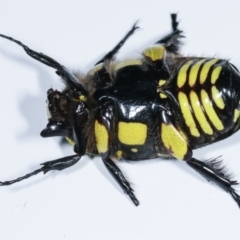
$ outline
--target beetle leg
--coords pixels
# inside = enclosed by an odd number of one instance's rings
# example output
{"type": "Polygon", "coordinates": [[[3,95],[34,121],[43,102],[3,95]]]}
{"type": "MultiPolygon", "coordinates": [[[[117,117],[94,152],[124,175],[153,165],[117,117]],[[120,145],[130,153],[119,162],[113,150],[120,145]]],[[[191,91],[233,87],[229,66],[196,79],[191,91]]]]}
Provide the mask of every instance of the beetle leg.
{"type": "Polygon", "coordinates": [[[180,38],[182,38],[185,36],[181,35],[183,31],[179,30],[178,27],[177,14],[171,14],[172,28],[172,32],[169,34],[165,36],[155,43],[156,44],[160,44],[165,46],[168,52],[175,53],[173,54],[178,54],[181,44],[180,38]]]}
{"type": "MultiPolygon", "coordinates": [[[[154,44],[151,46],[145,49],[142,54],[148,64],[152,67],[155,72],[159,74],[160,79],[165,81],[169,79],[170,75],[167,64],[166,63],[166,57],[167,59],[169,53],[175,55],[179,53],[180,45],[181,45],[180,38],[184,37],[185,36],[181,35],[182,31],[178,30],[177,25],[178,27],[178,22],[176,21],[177,15],[175,14],[171,14],[172,24],[172,33],[169,34],[162,38],[154,44]]],[[[170,57],[172,57],[171,54],[170,57]]]]}
{"type": "Polygon", "coordinates": [[[97,89],[104,88],[111,86],[112,82],[112,77],[110,73],[109,72],[109,64],[110,60],[112,60],[119,50],[130,36],[135,32],[135,30],[139,28],[137,25],[137,22],[136,22],[131,29],[117,45],[110,51],[100,60],[96,63],[94,68],[90,71],[90,75],[93,79],[96,84],[97,89]]]}
{"type": "Polygon", "coordinates": [[[77,154],[81,156],[85,155],[86,151],[87,140],[87,136],[85,127],[87,123],[88,119],[88,110],[85,103],[83,102],[78,102],[75,107],[73,113],[72,120],[73,118],[73,139],[75,143],[74,150],[77,154]]]}
{"type": "Polygon", "coordinates": [[[59,170],[59,171],[64,169],[70,167],[75,164],[80,160],[81,156],[73,155],[71,156],[66,157],[51,161],[50,161],[40,164],[44,166],[43,167],[21,177],[17,178],[18,179],[8,181],[0,182],[0,186],[10,185],[28,178],[38,174],[38,173],[43,172],[44,174],[52,170],[59,170]]]}
{"type": "Polygon", "coordinates": [[[106,167],[111,174],[120,186],[124,192],[125,193],[127,194],[136,206],[140,205],[139,204],[139,202],[135,196],[133,192],[134,191],[131,187],[129,183],[126,179],[121,171],[113,161],[108,157],[104,158],[103,157],[103,161],[106,167]]]}
{"type": "Polygon", "coordinates": [[[229,192],[234,199],[237,203],[240,208],[240,197],[232,186],[234,185],[238,185],[238,182],[234,180],[231,180],[231,178],[230,174],[227,174],[225,169],[221,165],[221,161],[217,159],[213,159],[208,161],[203,162],[198,160],[194,158],[190,158],[192,159],[186,160],[187,164],[199,173],[205,178],[209,181],[213,182],[219,186],[226,191],[229,192]]]}
{"type": "Polygon", "coordinates": [[[120,49],[126,41],[135,31],[135,30],[139,28],[137,25],[137,22],[136,22],[131,29],[117,45],[110,51],[100,60],[94,65],[96,65],[100,63],[102,63],[109,60],[112,60],[116,54],[120,49]]]}
{"type": "Polygon", "coordinates": [[[74,75],[74,74],[70,72],[67,68],[62,65],[55,60],[48,56],[42,53],[39,53],[31,49],[27,46],[25,45],[21,42],[11,37],[0,34],[0,37],[7,39],[21,46],[29,56],[44,64],[53,68],[57,70],[56,73],[64,80],[65,84],[69,86],[72,89],[77,89],[79,93],[80,94],[85,95],[87,94],[85,90],[78,80],[74,75]]]}
{"type": "Polygon", "coordinates": [[[109,155],[110,155],[110,147],[111,137],[110,133],[112,132],[113,126],[113,106],[109,102],[105,102],[105,103],[102,107],[97,110],[95,118],[95,123],[94,125],[95,129],[95,133],[96,143],[97,149],[102,159],[104,164],[108,170],[123,190],[130,198],[137,207],[139,205],[139,201],[137,200],[129,183],[126,179],[121,171],[112,160],[109,155]]]}

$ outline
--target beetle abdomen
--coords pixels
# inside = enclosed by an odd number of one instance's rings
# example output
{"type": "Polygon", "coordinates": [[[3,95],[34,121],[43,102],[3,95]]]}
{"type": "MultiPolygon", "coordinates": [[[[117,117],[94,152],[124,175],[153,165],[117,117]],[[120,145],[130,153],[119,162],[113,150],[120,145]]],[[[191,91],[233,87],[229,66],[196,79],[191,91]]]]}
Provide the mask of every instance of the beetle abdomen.
{"type": "Polygon", "coordinates": [[[178,104],[184,127],[191,141],[191,147],[196,148],[217,141],[230,135],[238,128],[239,110],[238,112],[239,98],[239,89],[240,83],[239,78],[239,74],[231,64],[227,60],[214,59],[192,58],[193,59],[184,60],[180,65],[176,73],[173,77],[171,83],[171,87],[167,90],[178,104]]]}

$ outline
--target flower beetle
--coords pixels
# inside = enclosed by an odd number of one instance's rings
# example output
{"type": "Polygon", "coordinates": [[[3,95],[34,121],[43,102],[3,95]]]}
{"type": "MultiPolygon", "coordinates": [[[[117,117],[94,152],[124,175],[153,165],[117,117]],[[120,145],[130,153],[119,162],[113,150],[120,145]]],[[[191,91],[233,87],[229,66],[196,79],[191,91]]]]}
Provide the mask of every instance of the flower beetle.
{"type": "Polygon", "coordinates": [[[54,68],[65,84],[65,89],[61,91],[49,89],[47,93],[48,125],[41,133],[41,137],[53,137],[58,136],[65,137],[74,148],[74,155],[43,163],[41,168],[15,180],[0,182],[1,186],[9,185],[23,180],[41,172],[46,173],[52,170],[62,170],[76,164],[84,154],[100,155],[104,164],[113,177],[137,207],[139,203],[129,183],[115,163],[115,160],[123,159],[133,161],[156,158],[174,158],[184,161],[208,180],[217,184],[231,195],[240,207],[240,197],[232,186],[239,184],[226,173],[226,170],[221,166],[221,162],[218,158],[204,161],[193,158],[192,150],[221,140],[230,136],[240,128],[240,73],[228,60],[214,58],[192,57],[185,57],[179,54],[181,43],[182,31],[178,29],[177,14],[171,14],[172,32],[144,50],[139,58],[116,61],[115,56],[124,43],[139,27],[135,24],[119,43],[110,51],[85,75],[74,74],[55,60],[45,54],[36,52],[19,41],[4,35],[0,36],[21,46],[29,56],[44,64],[54,68]]]}

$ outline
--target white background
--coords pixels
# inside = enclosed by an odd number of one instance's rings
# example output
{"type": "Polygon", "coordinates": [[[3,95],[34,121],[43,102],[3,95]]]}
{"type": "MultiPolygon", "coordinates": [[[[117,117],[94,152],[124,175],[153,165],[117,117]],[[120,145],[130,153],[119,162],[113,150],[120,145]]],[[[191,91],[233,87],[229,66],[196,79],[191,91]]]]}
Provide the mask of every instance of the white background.
{"type": "MultiPolygon", "coordinates": [[[[131,164],[123,162],[118,164],[131,183],[141,204],[137,209],[112,179],[99,158],[92,160],[84,156],[78,164],[64,171],[38,175],[15,185],[0,188],[0,239],[126,239],[240,239],[240,210],[229,194],[206,181],[183,162],[170,160],[164,161],[159,159],[131,164]]],[[[186,37],[182,51],[184,55],[207,56],[215,56],[229,59],[240,68],[240,18],[238,1],[76,1],[31,1],[0,1],[0,32],[16,38],[35,50],[43,52],[72,69],[80,69],[85,72],[120,40],[138,18],[141,28],[120,51],[119,58],[138,54],[147,46],[151,44],[170,31],[170,13],[177,12],[180,20],[180,28],[184,30],[186,37]]],[[[0,39],[0,80],[1,84],[0,105],[1,110],[0,123],[1,142],[0,161],[0,180],[10,180],[25,174],[38,168],[40,163],[72,154],[72,148],[62,144],[59,138],[42,139],[39,134],[47,123],[45,100],[47,90],[51,87],[61,90],[63,86],[54,70],[28,57],[20,47],[4,39],[0,39]]],[[[222,155],[225,163],[234,173],[235,178],[240,181],[240,132],[219,143],[195,151],[193,155],[201,160],[222,155]]]]}

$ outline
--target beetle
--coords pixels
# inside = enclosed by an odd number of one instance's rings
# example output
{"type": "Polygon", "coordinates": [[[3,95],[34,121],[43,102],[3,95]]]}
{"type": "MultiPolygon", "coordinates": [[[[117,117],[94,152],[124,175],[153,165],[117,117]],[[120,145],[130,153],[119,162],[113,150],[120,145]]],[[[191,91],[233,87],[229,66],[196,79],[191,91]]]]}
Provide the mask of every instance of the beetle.
{"type": "Polygon", "coordinates": [[[123,159],[133,161],[156,158],[170,158],[182,160],[208,180],[213,182],[232,195],[240,208],[240,197],[234,188],[238,183],[227,172],[219,158],[215,158],[205,161],[201,161],[193,157],[193,150],[229,137],[240,128],[240,74],[236,67],[227,60],[215,58],[193,57],[185,57],[180,54],[181,40],[184,36],[182,31],[178,28],[177,14],[171,14],[172,31],[151,46],[147,47],[138,58],[119,61],[115,60],[116,54],[131,35],[139,28],[136,22],[117,45],[102,58],[95,65],[87,74],[83,75],[74,73],[47,55],[35,51],[16,39],[0,34],[0,37],[7,39],[21,46],[29,56],[46,65],[55,69],[57,74],[63,80],[65,87],[63,91],[48,89],[47,96],[48,124],[41,133],[41,137],[64,137],[73,147],[75,154],[55,160],[42,163],[42,167],[26,175],[13,180],[0,182],[0,186],[10,185],[28,178],[41,172],[46,173],[53,170],[62,170],[76,164],[84,154],[95,155],[100,155],[104,164],[113,177],[136,206],[140,204],[130,185],[114,161],[123,159]]]}

